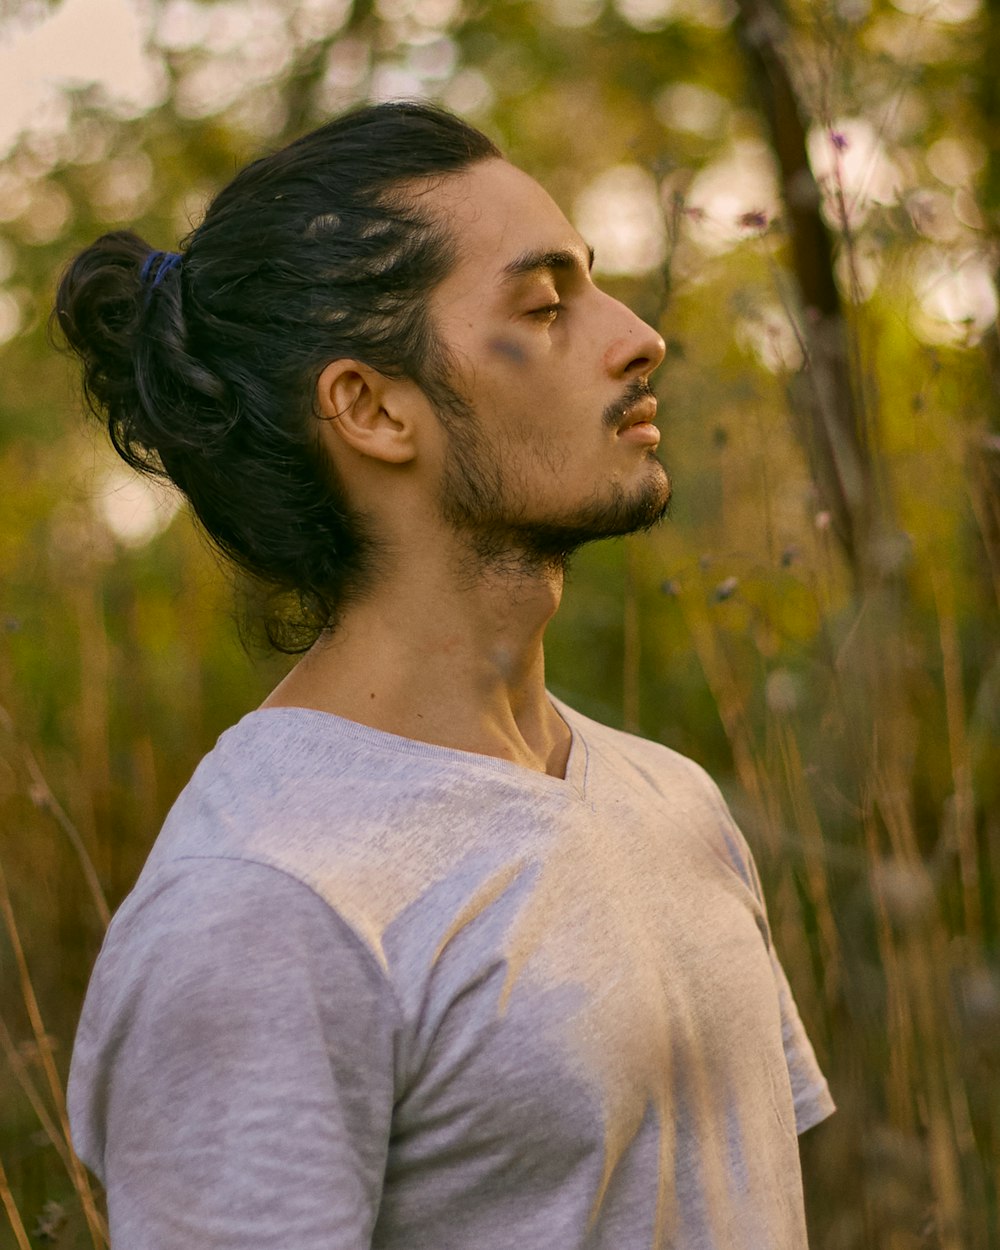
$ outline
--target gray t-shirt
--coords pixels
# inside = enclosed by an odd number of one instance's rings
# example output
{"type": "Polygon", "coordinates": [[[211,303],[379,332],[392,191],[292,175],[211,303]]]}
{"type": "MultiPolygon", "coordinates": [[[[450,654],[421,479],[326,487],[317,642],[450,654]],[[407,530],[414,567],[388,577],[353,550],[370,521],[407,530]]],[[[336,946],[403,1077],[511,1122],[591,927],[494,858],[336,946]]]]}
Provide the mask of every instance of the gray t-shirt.
{"type": "Polygon", "coordinates": [[[565,781],[484,756],[421,743],[298,707],[257,710],[222,735],[175,803],[136,886],[111,925],[91,982],[73,1054],[68,1100],[76,1149],[107,1186],[113,1250],[697,1250],[800,1250],[807,1245],[797,1135],[835,1110],[773,947],[753,857],[714,784],[696,764],[662,746],[601,726],[553,700],[574,734],[565,781]]]}

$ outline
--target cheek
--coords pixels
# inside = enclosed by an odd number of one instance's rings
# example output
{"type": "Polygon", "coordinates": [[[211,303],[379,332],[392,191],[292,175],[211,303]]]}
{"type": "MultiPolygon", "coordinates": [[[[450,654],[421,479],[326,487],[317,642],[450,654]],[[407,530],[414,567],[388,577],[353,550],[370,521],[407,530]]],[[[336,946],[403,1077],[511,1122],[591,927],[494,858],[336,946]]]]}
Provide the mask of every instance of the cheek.
{"type": "Polygon", "coordinates": [[[548,472],[568,465],[574,449],[579,450],[579,441],[588,420],[599,416],[599,412],[588,413],[586,403],[579,400],[579,371],[561,367],[551,354],[532,349],[538,345],[520,342],[515,335],[496,334],[485,342],[481,358],[487,366],[478,372],[477,405],[480,416],[486,421],[498,443],[510,454],[526,453],[548,472]]]}
{"type": "Polygon", "coordinates": [[[515,367],[522,367],[527,364],[527,354],[522,346],[509,337],[499,337],[488,341],[487,350],[494,359],[507,363],[515,367]]]}

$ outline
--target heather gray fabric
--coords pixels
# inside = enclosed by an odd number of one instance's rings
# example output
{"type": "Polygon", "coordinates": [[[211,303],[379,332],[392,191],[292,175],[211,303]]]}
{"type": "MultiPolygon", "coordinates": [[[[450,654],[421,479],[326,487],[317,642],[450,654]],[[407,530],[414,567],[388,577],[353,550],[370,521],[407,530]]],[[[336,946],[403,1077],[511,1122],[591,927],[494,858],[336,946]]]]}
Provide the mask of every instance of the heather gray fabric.
{"type": "Polygon", "coordinates": [[[753,858],[714,785],[697,765],[663,747],[601,726],[554,701],[574,733],[567,778],[556,780],[486,756],[429,746],[306,709],[256,710],[223,735],[176,802],[135,888],[113,921],[91,981],[73,1056],[69,1093],[73,1138],[82,1157],[107,1185],[114,1250],[654,1250],[801,1250],[806,1244],[797,1135],[835,1109],[773,949],[753,858]]]}

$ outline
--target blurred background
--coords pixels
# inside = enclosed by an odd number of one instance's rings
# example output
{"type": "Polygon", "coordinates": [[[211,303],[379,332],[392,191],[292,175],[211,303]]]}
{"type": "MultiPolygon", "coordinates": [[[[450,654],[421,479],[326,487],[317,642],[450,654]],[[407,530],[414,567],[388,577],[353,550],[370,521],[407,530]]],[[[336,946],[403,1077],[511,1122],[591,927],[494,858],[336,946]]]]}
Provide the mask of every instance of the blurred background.
{"type": "Polygon", "coordinates": [[[473,120],[547,186],[597,252],[597,280],[661,328],[669,354],[658,376],[665,456],[676,482],[672,520],[656,534],[581,552],[549,640],[549,687],[580,710],[693,755],[720,781],[759,862],[777,947],[840,1110],[802,1143],[811,1245],[819,1250],[981,1250],[1000,1246],[1000,977],[997,906],[1000,865],[1000,352],[996,282],[1000,217],[1000,2],[992,0],[603,0],[0,0],[0,1199],[0,1247],[105,1245],[101,1200],[68,1150],[62,1093],[78,1010],[108,916],[131,886],[169,805],[218,734],[261,700],[288,662],[238,642],[232,588],[175,498],[128,473],[84,416],[74,371],[45,341],[55,277],[72,253],[109,227],[132,226],[158,248],[173,248],[240,164],[351,105],[371,99],[429,96],[473,120]]]}

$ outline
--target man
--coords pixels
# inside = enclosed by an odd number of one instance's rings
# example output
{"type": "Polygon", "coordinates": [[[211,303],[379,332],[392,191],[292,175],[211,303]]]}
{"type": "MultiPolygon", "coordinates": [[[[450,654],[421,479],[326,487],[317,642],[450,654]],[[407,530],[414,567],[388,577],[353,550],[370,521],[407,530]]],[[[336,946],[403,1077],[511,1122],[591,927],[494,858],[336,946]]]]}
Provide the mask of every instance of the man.
{"type": "MultiPolygon", "coordinates": [[[[336,500],[338,550],[303,564],[299,593],[326,615],[314,645],[266,701],[223,735],[175,804],[136,887],[114,920],[91,983],[73,1058],[70,1099],[76,1146],[106,1183],[115,1250],[291,1248],[295,1250],[657,1250],[792,1250],[806,1245],[797,1135],[834,1110],[773,947],[753,858],[714,785],[698,766],[661,746],[597,725],[551,697],[544,688],[543,633],[560,600],[566,557],[583,542],[651,526],[666,513],[671,486],[659,459],[650,376],[664,357],[660,335],[592,283],[588,247],[542,188],[456,119],[422,105],[387,105],[355,113],[246,171],[219,198],[183,254],[140,254],[133,236],[116,236],[65,278],[58,312],[121,447],[154,449],[219,543],[264,578],[266,555],[314,521],[271,503],[276,460],[259,452],[273,426],[254,414],[291,374],[279,362],[321,330],[331,345],[309,365],[309,396],[284,395],[336,500]],[[418,265],[417,237],[441,260],[417,301],[393,300],[418,265]],[[402,316],[422,349],[410,365],[388,360],[386,344],[402,316]],[[305,291],[295,345],[284,330],[292,273],[305,291]],[[414,153],[452,145],[431,172],[413,174],[414,153]],[[366,159],[391,172],[362,196],[366,159]],[[363,304],[370,342],[343,329],[363,304]],[[305,272],[293,249],[316,244],[317,272],[305,272]],[[348,574],[319,583],[310,570],[324,563],[348,574]],[[398,274],[377,293],[356,294],[396,266],[398,274]]],[[[290,480],[300,471],[290,451],[277,467],[290,480]]]]}

